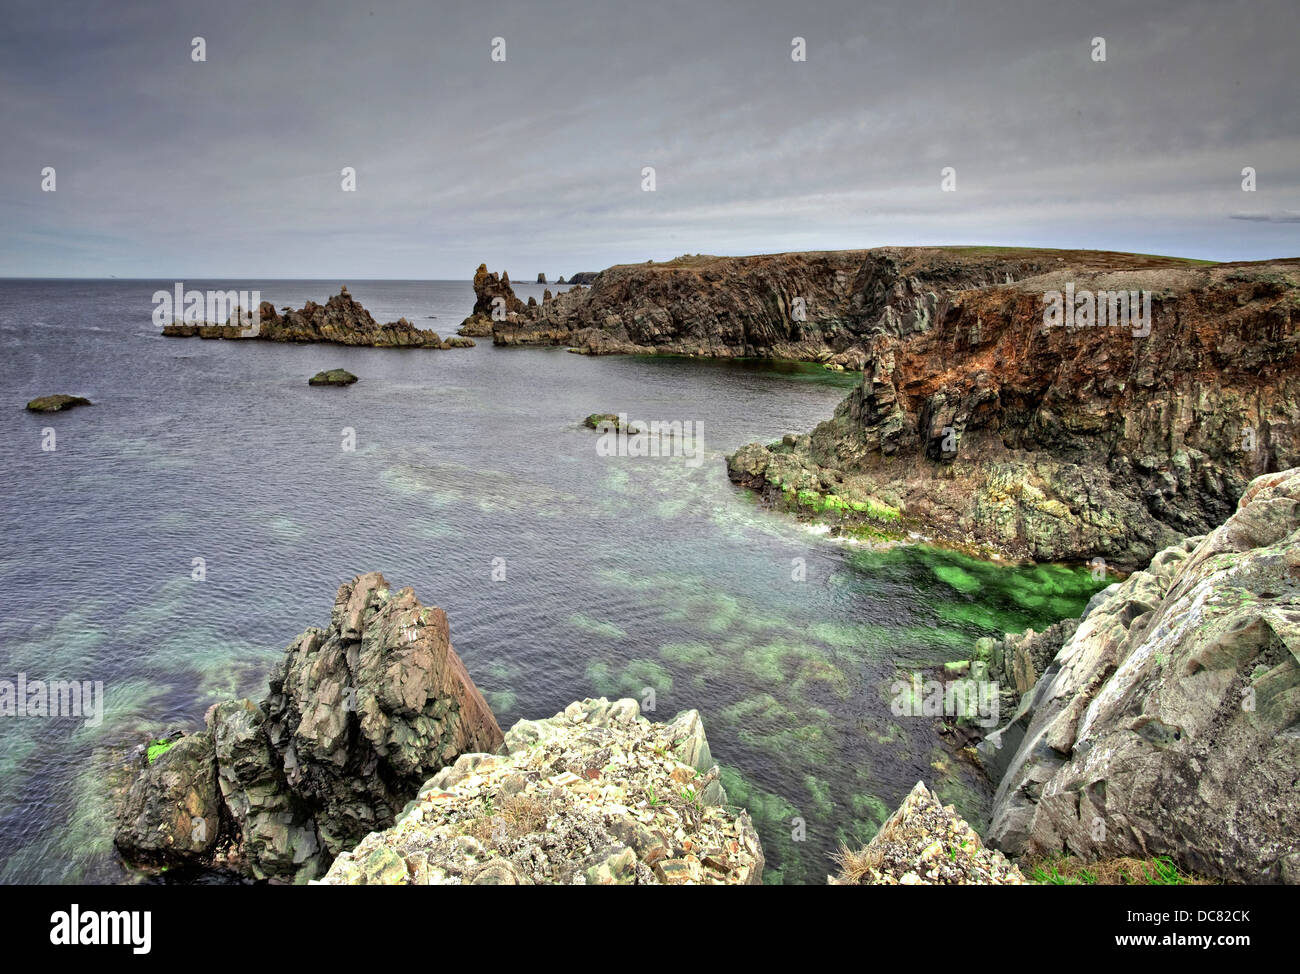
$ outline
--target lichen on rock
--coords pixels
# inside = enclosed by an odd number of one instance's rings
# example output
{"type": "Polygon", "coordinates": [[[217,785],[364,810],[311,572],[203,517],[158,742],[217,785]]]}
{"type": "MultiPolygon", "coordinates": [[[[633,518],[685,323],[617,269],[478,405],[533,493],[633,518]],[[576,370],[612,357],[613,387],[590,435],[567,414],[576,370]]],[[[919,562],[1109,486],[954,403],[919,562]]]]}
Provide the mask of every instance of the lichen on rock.
{"type": "Polygon", "coordinates": [[[747,812],[727,806],[698,713],[689,710],[667,723],[654,723],[641,716],[637,701],[600,699],[576,702],[548,720],[520,721],[507,733],[500,754],[466,754],[431,778],[391,828],[367,836],[355,849],[338,857],[322,883],[330,885],[368,884],[425,884],[732,885],[761,883],[764,861],[761,846],[747,812]]]}

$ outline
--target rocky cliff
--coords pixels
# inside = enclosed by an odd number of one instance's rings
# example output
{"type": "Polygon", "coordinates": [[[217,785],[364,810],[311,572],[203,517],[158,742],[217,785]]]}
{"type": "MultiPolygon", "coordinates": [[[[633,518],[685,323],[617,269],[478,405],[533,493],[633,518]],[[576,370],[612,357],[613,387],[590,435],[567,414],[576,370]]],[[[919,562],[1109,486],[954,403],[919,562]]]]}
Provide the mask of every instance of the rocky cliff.
{"type": "Polygon", "coordinates": [[[549,720],[522,721],[509,730],[499,754],[466,754],[431,778],[391,828],[369,835],[352,851],[337,858],[322,883],[329,885],[489,885],[579,884],[584,885],[745,885],[761,883],[764,861],[761,846],[747,812],[728,807],[698,714],[691,710],[662,725],[641,718],[636,700],[588,700],[573,704],[549,720]]]}
{"type": "Polygon", "coordinates": [[[1082,271],[1077,263],[1007,283],[948,292],[936,301],[906,300],[882,315],[898,327],[876,330],[861,342],[863,381],[829,420],[810,433],[769,446],[750,444],[728,459],[731,479],[807,513],[896,533],[909,531],[986,551],[1038,559],[1100,559],[1133,569],[1185,535],[1203,533],[1224,520],[1251,477],[1300,463],[1300,260],[1210,266],[1152,266],[1128,270],[1082,271]],[[1053,292],[1150,294],[1150,311],[1145,327],[1054,327],[1044,319],[1045,296],[1053,292]]]}
{"type": "Polygon", "coordinates": [[[1300,766],[1300,468],[1256,478],[1245,491],[1234,514],[1207,536],[1189,538],[1160,552],[1147,568],[1100,593],[1006,725],[983,741],[978,749],[995,777],[1001,775],[988,840],[1011,855],[1068,853],[1086,859],[1168,856],[1189,871],[1243,883],[1300,882],[1300,854],[1294,842],[1300,826],[1295,777],[1300,766]]]}
{"type": "Polygon", "coordinates": [[[743,257],[683,256],[669,262],[614,266],[590,277],[590,289],[562,292],[554,301],[495,323],[494,341],[501,345],[562,344],[588,354],[676,354],[721,357],[755,356],[825,362],[858,368],[866,356],[865,342],[876,333],[906,336],[927,329],[945,314],[957,292],[1011,282],[1051,271],[1066,261],[1079,271],[1140,266],[1150,268],[1186,266],[1182,260],[1098,252],[1073,252],[1008,248],[880,248],[875,250],[795,253],[743,257]]]}
{"type": "Polygon", "coordinates": [[[211,339],[256,339],[279,342],[320,342],[356,346],[407,348],[454,348],[464,344],[451,340],[444,342],[434,331],[418,329],[405,318],[386,324],[377,323],[369,312],[342,286],[339,295],[333,296],[323,305],[310,301],[299,310],[286,309],[279,314],[270,302],[261,302],[256,327],[240,320],[238,311],[232,312],[230,320],[225,323],[195,323],[179,321],[164,326],[162,334],[169,337],[197,337],[211,339]]]}
{"type": "Polygon", "coordinates": [[[372,831],[386,827],[431,774],[468,751],[492,751],[504,738],[491,712],[450,644],[448,621],[441,609],[422,607],[409,588],[393,592],[381,574],[368,573],[339,588],[328,629],[309,629],[294,641],[270,679],[270,694],[259,705],[249,700],[228,701],[210,709],[204,730],[184,736],[146,764],[126,796],[114,842],[127,860],[143,865],[166,866],[209,862],[216,855],[257,878],[304,881],[322,874],[333,858],[372,831]]]}

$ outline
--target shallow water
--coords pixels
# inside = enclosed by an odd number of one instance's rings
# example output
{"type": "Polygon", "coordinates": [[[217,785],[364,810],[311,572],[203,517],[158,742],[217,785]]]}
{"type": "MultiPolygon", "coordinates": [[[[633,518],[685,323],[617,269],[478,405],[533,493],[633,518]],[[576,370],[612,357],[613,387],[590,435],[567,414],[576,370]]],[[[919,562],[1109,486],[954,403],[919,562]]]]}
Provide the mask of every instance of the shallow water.
{"type": "MultiPolygon", "coordinates": [[[[812,366],[641,358],[586,358],[555,349],[403,351],[160,338],[151,320],[151,293],[174,282],[0,281],[0,525],[0,678],[102,680],[106,703],[103,724],[90,728],[76,718],[0,717],[0,882],[116,882],[122,877],[111,851],[104,768],[110,749],[174,722],[197,725],[212,702],[233,694],[262,698],[267,672],[302,628],[326,624],[337,585],[371,569],[448,611],[455,646],[502,722],[549,715],[582,696],[654,693],[657,718],[698,707],[732,799],[752,809],[769,858],[769,882],[823,882],[838,843],[864,841],[919,778],[934,785],[979,827],[987,813],[988,786],[940,743],[930,719],[893,716],[890,685],[919,666],[968,656],[974,639],[1075,614],[1096,585],[1077,569],[994,566],[928,547],[869,550],[829,539],[761,506],[727,481],[722,455],[751,440],[771,440],[826,419],[853,380],[812,366]],[[624,411],[632,420],[698,422],[700,458],[599,456],[584,415],[624,411]],[[24,412],[27,399],[58,391],[88,396],[97,405],[48,417],[24,412]],[[361,377],[349,388],[308,388],[309,375],[342,366],[361,377]],[[46,427],[57,434],[53,453],[40,449],[46,427]],[[206,579],[191,580],[193,559],[204,558],[206,579]],[[355,451],[342,450],[345,427],[355,431],[355,451]]],[[[467,282],[348,282],[351,291],[381,322],[399,317],[452,335],[474,300],[467,282]]],[[[327,298],[336,283],[236,282],[280,306],[327,298]]],[[[524,299],[542,287],[515,285],[524,299]]]]}

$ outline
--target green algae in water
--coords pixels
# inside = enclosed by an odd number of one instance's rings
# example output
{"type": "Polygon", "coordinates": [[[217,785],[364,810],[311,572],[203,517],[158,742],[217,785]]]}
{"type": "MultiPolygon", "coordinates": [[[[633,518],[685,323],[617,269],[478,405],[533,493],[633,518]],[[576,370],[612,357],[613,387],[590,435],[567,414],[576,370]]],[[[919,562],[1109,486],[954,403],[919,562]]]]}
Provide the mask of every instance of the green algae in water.
{"type": "Polygon", "coordinates": [[[177,740],[169,740],[157,739],[150,742],[147,748],[146,754],[148,763],[152,764],[156,759],[160,757],[172,748],[175,744],[177,740]]]}
{"type": "Polygon", "coordinates": [[[611,622],[595,619],[582,613],[576,613],[569,616],[569,622],[575,628],[587,634],[609,639],[624,639],[628,635],[625,630],[611,622]]]}

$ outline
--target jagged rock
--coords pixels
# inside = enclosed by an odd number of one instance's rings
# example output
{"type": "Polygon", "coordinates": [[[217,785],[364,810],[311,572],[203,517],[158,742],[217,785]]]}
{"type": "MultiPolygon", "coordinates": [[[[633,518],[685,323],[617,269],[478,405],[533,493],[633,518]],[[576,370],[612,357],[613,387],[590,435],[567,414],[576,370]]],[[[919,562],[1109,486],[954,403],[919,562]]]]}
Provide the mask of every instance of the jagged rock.
{"type": "Polygon", "coordinates": [[[1300,855],[1293,845],[1300,819],[1291,784],[1300,765],[1300,494],[1300,468],[1256,478],[1242,496],[1237,512],[1210,534],[1170,547],[1095,603],[1022,704],[1016,719],[1027,726],[995,795],[989,841],[1012,854],[1068,852],[1084,858],[1169,856],[1189,871],[1243,883],[1300,882],[1300,855]]]}
{"type": "Polygon", "coordinates": [[[976,832],[950,806],[944,806],[921,782],[917,783],[900,806],[882,825],[873,839],[859,851],[840,850],[840,874],[828,878],[830,885],[1018,885],[1026,883],[1020,871],[999,852],[985,847],[976,832]]]}
{"type": "Polygon", "coordinates": [[[55,412],[70,409],[78,406],[91,405],[91,401],[83,397],[61,394],[35,398],[27,403],[26,409],[35,412],[55,412]]]}
{"type": "Polygon", "coordinates": [[[550,719],[518,722],[506,735],[498,754],[465,754],[428,780],[391,828],[369,835],[352,851],[337,857],[323,884],[487,884],[505,885],[758,884],[765,860],[747,812],[727,807],[697,711],[684,712],[665,725],[643,719],[635,699],[578,701],[550,719]]]}
{"type": "Polygon", "coordinates": [[[318,386],[322,385],[343,386],[358,382],[358,377],[343,369],[332,369],[319,372],[307,381],[309,385],[318,386]]]}
{"type": "Polygon", "coordinates": [[[221,819],[221,808],[217,782],[217,766],[212,733],[205,731],[183,737],[151,761],[131,785],[121,809],[114,841],[123,854],[135,862],[152,866],[168,866],[209,856],[217,843],[221,819]]]}
{"type": "Polygon", "coordinates": [[[208,339],[261,340],[281,342],[320,342],[356,346],[415,348],[439,348],[443,342],[436,332],[417,328],[405,318],[386,324],[378,324],[367,310],[342,286],[339,294],[332,297],[323,305],[310,301],[300,310],[285,309],[279,314],[269,301],[259,305],[257,328],[253,328],[242,319],[242,312],[236,309],[225,324],[178,322],[163,326],[163,335],[171,337],[198,337],[208,339]]]}
{"type": "MultiPolygon", "coordinates": [[[[474,275],[473,283],[476,299],[470,316],[465,319],[457,334],[466,337],[488,337],[492,335],[494,324],[507,316],[527,313],[528,307],[515,294],[510,284],[508,274],[504,272],[500,276],[488,271],[485,264],[480,264],[474,275]]],[[[534,299],[533,308],[538,307],[534,299]]]]}
{"type": "Polygon", "coordinates": [[[545,273],[539,273],[537,276],[537,284],[544,284],[548,283],[545,273]]]}
{"type": "MultiPolygon", "coordinates": [[[[440,609],[422,607],[409,587],[393,593],[381,574],[371,572],[340,587],[328,630],[310,629],[298,637],[270,678],[270,696],[259,705],[247,700],[227,701],[209,711],[207,731],[182,739],[136,779],[117,841],[127,859],[156,864],[155,845],[169,848],[168,861],[201,860],[212,847],[191,848],[176,837],[185,820],[169,811],[182,805],[197,815],[190,782],[200,777],[170,755],[180,749],[182,757],[203,749],[227,814],[220,817],[227,835],[239,848],[239,862],[252,876],[302,882],[320,874],[333,858],[372,830],[385,828],[431,773],[453,762],[461,753],[495,749],[503,739],[497,722],[451,646],[446,616],[440,609]],[[188,772],[163,774],[168,767],[188,772]]],[[[210,816],[213,842],[219,817],[210,816]]]]}

